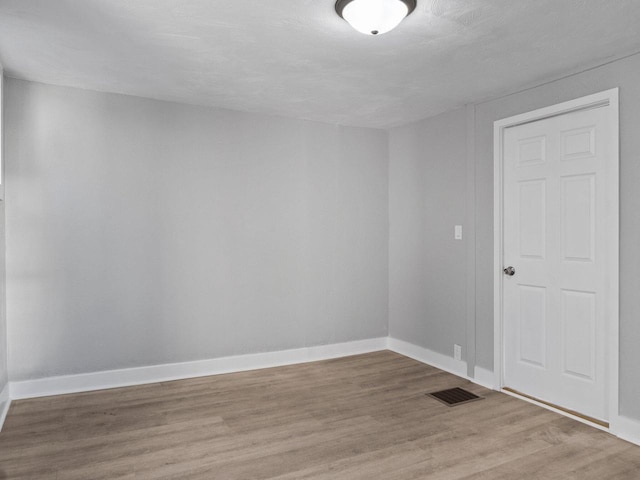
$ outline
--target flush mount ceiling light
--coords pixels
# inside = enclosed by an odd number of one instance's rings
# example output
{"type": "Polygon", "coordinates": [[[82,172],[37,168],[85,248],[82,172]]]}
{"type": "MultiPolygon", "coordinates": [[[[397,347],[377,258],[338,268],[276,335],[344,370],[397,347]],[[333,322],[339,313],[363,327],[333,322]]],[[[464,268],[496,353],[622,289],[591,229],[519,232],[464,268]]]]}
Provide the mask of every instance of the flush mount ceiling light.
{"type": "Polygon", "coordinates": [[[407,16],[416,8],[416,0],[338,0],[335,5],[336,12],[356,30],[367,35],[376,35],[383,34],[393,29],[407,16]]]}

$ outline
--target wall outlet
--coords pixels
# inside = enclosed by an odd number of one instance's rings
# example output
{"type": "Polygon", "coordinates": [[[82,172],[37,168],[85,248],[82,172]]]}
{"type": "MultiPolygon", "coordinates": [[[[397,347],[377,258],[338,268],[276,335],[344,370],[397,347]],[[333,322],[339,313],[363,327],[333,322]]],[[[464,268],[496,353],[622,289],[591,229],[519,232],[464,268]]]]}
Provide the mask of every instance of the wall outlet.
{"type": "Polygon", "coordinates": [[[454,228],[454,239],[457,240],[462,240],[462,225],[455,225],[454,228]]]}
{"type": "Polygon", "coordinates": [[[454,344],[454,359],[460,361],[461,361],[462,353],[462,348],[460,345],[454,344]]]}

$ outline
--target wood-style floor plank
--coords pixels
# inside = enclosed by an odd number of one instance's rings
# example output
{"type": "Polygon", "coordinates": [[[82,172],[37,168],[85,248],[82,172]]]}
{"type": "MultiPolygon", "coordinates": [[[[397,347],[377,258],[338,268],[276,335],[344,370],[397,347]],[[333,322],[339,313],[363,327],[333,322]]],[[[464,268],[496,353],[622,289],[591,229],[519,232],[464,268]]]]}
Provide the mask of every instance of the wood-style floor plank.
{"type": "Polygon", "coordinates": [[[95,480],[259,480],[352,480],[561,479],[640,479],[640,448],[600,431],[512,397],[485,389],[449,374],[394,353],[386,351],[314,363],[110,390],[13,402],[0,438],[0,479],[95,480]],[[483,396],[484,400],[450,408],[424,394],[432,391],[459,386],[483,396]]]}

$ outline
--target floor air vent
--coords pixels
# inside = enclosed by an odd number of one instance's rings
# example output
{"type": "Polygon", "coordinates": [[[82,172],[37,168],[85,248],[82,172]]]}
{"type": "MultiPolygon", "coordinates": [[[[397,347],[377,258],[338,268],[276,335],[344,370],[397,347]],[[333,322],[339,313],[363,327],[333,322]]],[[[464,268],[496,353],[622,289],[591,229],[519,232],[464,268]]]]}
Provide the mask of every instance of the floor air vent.
{"type": "Polygon", "coordinates": [[[448,406],[455,406],[482,399],[483,398],[461,388],[455,388],[444,390],[427,394],[432,397],[448,406]]]}

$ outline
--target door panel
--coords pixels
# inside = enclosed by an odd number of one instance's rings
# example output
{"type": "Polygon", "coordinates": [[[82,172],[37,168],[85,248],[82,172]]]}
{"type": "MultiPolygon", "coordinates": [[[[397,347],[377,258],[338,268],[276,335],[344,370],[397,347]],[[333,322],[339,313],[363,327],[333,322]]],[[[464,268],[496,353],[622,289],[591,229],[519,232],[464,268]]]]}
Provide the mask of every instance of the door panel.
{"type": "Polygon", "coordinates": [[[576,261],[594,262],[595,248],[595,175],[591,174],[568,176],[562,177],[562,204],[563,208],[562,225],[562,244],[563,260],[567,262],[576,261]]]}
{"type": "Polygon", "coordinates": [[[519,285],[520,323],[520,361],[541,367],[546,369],[546,290],[544,287],[524,285],[519,285]]]}
{"type": "Polygon", "coordinates": [[[562,290],[563,302],[562,318],[563,330],[563,374],[571,376],[576,376],[582,379],[591,381],[595,381],[595,372],[596,334],[595,329],[596,323],[595,294],[591,292],[581,292],[562,290]],[[580,342],[575,341],[579,338],[580,342]]]}
{"type": "Polygon", "coordinates": [[[519,230],[520,254],[524,257],[535,258],[540,259],[544,258],[546,238],[545,232],[546,222],[546,209],[545,205],[546,201],[545,180],[530,180],[532,181],[519,182],[520,195],[519,230]]]}

